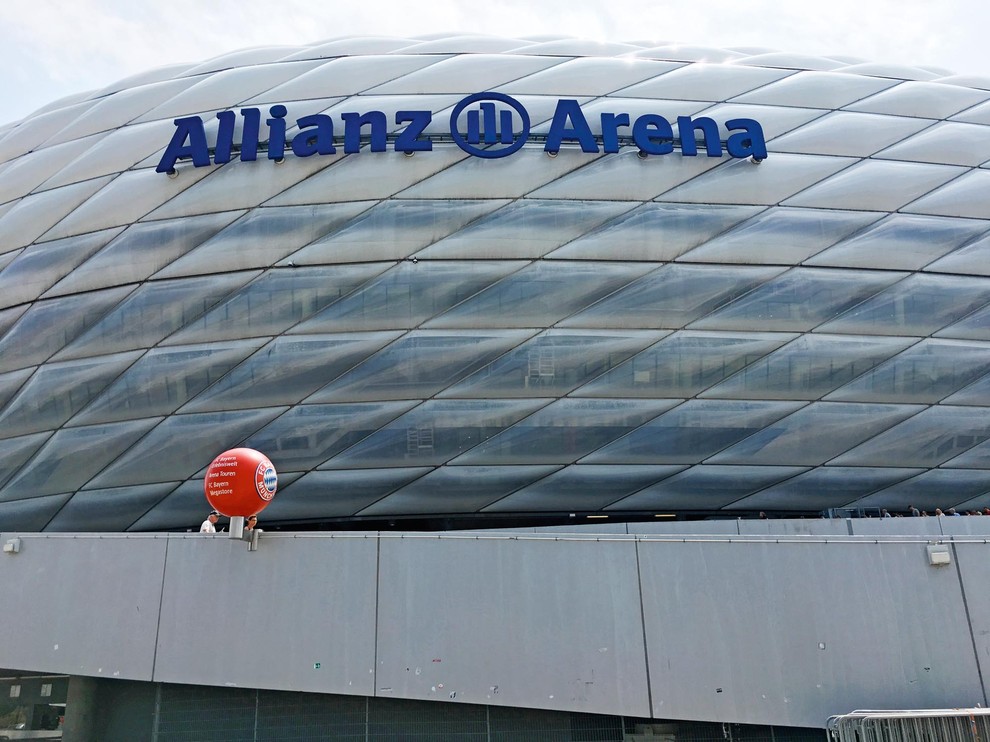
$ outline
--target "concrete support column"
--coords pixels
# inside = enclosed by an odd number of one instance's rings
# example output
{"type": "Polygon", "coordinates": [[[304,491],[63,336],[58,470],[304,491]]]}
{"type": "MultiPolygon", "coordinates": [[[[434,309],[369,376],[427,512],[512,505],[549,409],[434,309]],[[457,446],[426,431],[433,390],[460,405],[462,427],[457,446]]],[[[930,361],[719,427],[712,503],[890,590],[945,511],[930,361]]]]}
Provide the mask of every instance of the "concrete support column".
{"type": "Polygon", "coordinates": [[[96,724],[98,716],[98,692],[100,680],[94,678],[75,676],[70,676],[67,693],[65,719],[63,727],[63,742],[98,742],[96,724]]]}

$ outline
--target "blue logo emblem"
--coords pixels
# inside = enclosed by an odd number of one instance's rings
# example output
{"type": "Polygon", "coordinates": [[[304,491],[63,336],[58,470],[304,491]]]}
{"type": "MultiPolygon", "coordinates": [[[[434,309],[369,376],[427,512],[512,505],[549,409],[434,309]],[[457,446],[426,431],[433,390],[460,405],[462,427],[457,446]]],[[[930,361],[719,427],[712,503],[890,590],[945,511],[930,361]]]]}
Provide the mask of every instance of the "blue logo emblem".
{"type": "Polygon", "coordinates": [[[471,155],[488,159],[505,157],[519,150],[528,141],[530,130],[530,119],[527,111],[519,101],[507,95],[491,92],[472,94],[460,101],[453,109],[450,116],[450,133],[455,143],[464,151],[471,155]],[[514,132],[514,112],[522,120],[519,132],[514,132]],[[459,124],[463,112],[466,132],[462,133],[459,124]],[[497,109],[496,102],[504,104],[507,108],[497,109]],[[476,108],[466,109],[476,103],[481,104],[476,108]]]}

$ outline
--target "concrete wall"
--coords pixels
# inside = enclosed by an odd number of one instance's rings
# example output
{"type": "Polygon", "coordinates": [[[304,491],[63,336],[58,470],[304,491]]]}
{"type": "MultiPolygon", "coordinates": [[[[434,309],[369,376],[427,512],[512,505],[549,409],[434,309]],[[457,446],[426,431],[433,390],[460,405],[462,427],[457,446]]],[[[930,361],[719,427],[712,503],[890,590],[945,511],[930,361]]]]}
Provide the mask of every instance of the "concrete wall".
{"type": "Polygon", "coordinates": [[[0,667],[83,676],[434,700],[676,719],[823,727],[829,715],[861,708],[932,708],[986,705],[990,652],[990,594],[985,577],[990,545],[977,531],[983,518],[964,518],[969,534],[949,537],[928,533],[944,518],[880,520],[862,528],[878,535],[848,536],[850,521],[721,521],[723,528],[767,529],[767,535],[610,533],[264,534],[256,552],[226,535],[22,534],[18,554],[0,554],[0,594],[7,609],[0,638],[0,667]],[[944,540],[951,550],[951,564],[934,568],[928,561],[928,544],[944,540]]]}

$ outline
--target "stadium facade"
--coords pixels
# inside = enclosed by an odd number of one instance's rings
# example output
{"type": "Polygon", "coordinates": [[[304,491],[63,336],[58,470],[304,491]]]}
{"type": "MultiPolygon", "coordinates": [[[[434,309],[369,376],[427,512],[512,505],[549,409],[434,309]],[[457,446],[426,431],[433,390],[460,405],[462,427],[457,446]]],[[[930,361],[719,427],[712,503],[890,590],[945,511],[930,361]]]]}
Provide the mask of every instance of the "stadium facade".
{"type": "Polygon", "coordinates": [[[930,70],[758,51],[483,37],[353,38],[298,48],[260,48],[151,72],[54,104],[0,130],[0,516],[6,531],[144,531],[186,529],[203,519],[203,469],[223,449],[246,445],[267,453],[279,471],[280,493],[264,515],[268,524],[372,522],[406,518],[500,519],[689,514],[811,513],[841,507],[975,509],[990,503],[990,81],[930,70]]]}

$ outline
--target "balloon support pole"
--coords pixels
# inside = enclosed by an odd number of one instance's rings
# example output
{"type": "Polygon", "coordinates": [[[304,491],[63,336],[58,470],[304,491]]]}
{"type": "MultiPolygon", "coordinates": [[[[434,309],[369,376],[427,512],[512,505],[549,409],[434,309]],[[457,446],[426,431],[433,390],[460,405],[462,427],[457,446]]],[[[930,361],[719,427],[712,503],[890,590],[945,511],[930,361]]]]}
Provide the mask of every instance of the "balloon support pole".
{"type": "Polygon", "coordinates": [[[230,516],[229,533],[229,537],[232,539],[243,539],[244,535],[244,522],[245,520],[243,516],[230,516]]]}

